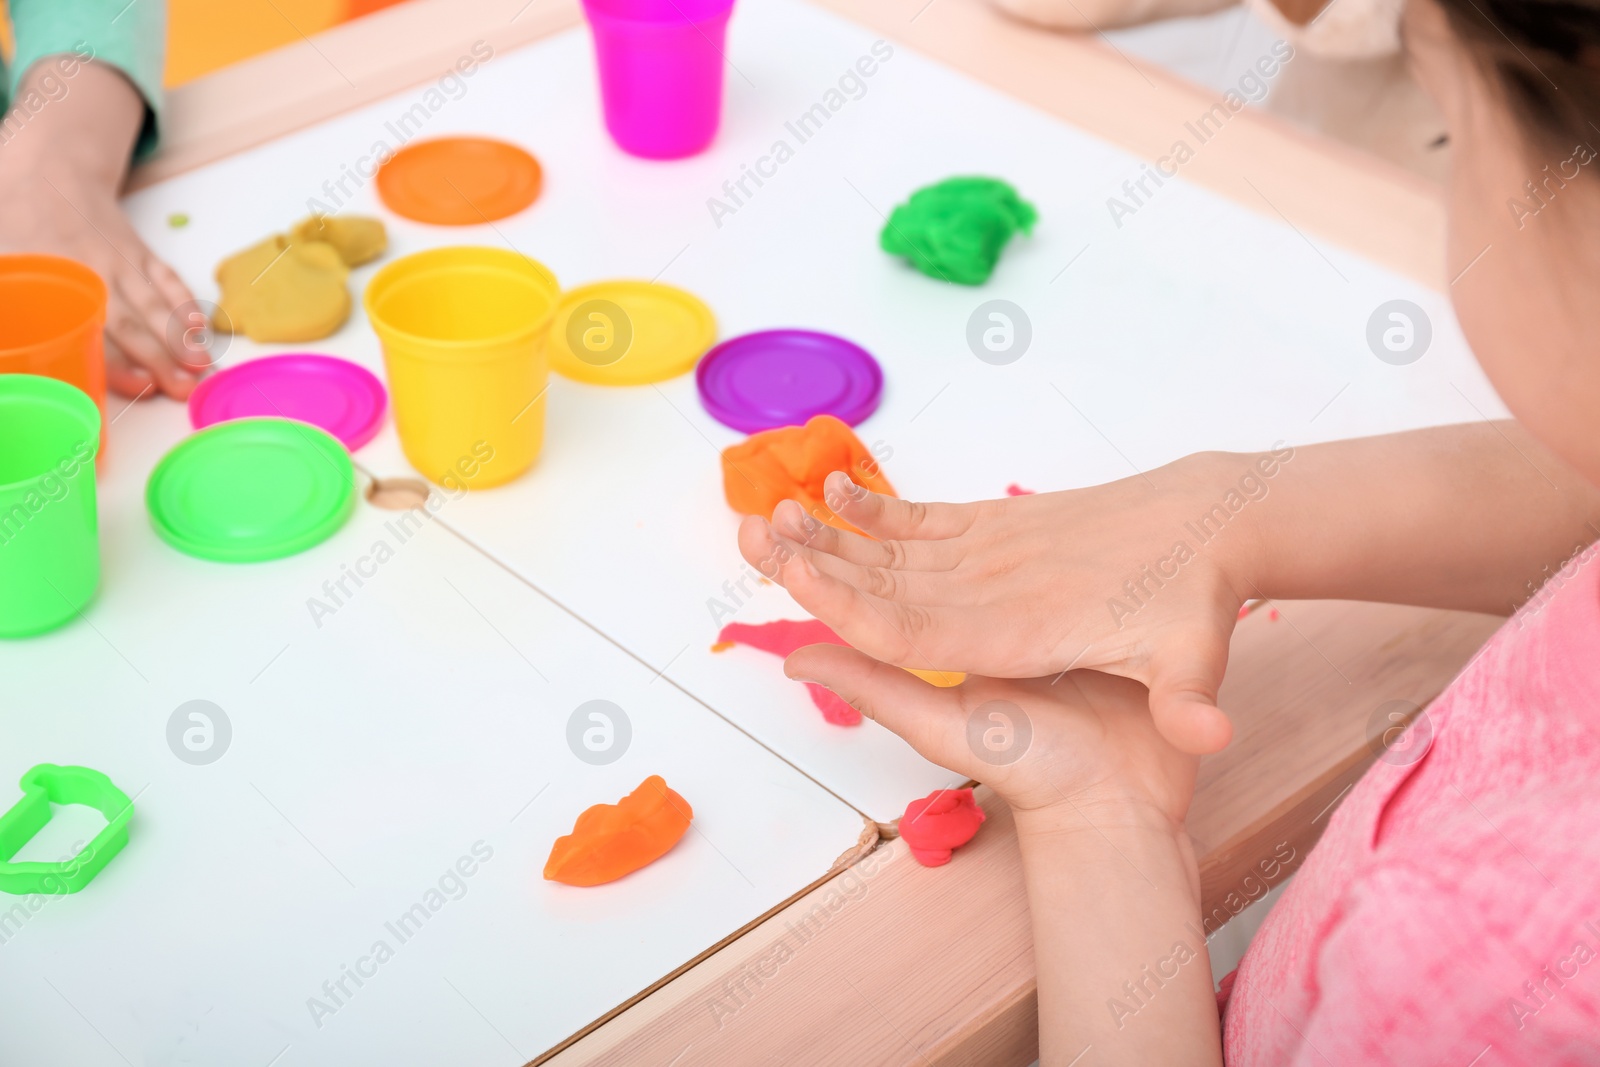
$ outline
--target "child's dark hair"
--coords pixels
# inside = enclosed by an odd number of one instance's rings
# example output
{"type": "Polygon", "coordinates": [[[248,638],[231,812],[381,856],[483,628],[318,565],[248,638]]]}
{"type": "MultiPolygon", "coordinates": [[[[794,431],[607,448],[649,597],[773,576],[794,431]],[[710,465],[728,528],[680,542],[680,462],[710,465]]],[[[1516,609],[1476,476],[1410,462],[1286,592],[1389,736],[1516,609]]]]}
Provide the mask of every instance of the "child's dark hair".
{"type": "Polygon", "coordinates": [[[1591,119],[1600,115],[1600,3],[1595,0],[1438,0],[1457,36],[1498,82],[1515,114],[1523,123],[1530,147],[1570,151],[1575,145],[1600,143],[1600,130],[1591,119]]]}

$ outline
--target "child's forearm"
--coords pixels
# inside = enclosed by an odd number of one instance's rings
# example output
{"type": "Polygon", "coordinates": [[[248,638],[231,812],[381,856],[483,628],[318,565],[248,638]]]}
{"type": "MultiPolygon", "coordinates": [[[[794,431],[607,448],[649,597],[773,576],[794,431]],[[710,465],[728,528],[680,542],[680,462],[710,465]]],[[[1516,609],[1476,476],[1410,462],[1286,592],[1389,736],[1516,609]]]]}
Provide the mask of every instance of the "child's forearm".
{"type": "Polygon", "coordinates": [[[25,73],[16,93],[19,102],[33,97],[44,102],[0,152],[0,165],[28,171],[70,174],[114,191],[122,185],[145,114],[145,101],[125,76],[112,67],[73,56],[72,61],[81,65],[69,80],[53,75],[45,63],[38,63],[25,73]]]}
{"type": "Polygon", "coordinates": [[[1187,837],[1159,815],[1142,816],[1124,810],[1102,811],[1064,803],[1056,810],[1017,813],[1036,955],[1042,1067],[1163,1064],[1178,1067],[1221,1064],[1220,1031],[1201,917],[1197,866],[1187,837]]]}
{"type": "Polygon", "coordinates": [[[1380,601],[1508,614],[1579,547],[1600,538],[1600,492],[1554,457],[1513,422],[1482,422],[1296,448],[1268,482],[1268,496],[1243,507],[1250,547],[1237,565],[1247,578],[1245,594],[1279,598],[1336,598],[1380,601]]]}

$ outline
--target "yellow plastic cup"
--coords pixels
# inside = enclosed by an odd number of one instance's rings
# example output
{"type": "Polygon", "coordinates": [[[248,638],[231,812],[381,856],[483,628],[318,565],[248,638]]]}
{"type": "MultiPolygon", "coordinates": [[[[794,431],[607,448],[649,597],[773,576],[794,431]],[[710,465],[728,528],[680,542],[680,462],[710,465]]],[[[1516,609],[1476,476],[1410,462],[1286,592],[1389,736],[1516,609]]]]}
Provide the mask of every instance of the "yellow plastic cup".
{"type": "Polygon", "coordinates": [[[364,305],[382,345],[397,428],[406,458],[423,476],[448,489],[488,488],[509,482],[529,469],[538,457],[544,434],[548,362],[544,343],[561,293],[555,276],[542,264],[512,251],[486,247],[445,247],[398,258],[378,271],[365,290],[364,305]]]}

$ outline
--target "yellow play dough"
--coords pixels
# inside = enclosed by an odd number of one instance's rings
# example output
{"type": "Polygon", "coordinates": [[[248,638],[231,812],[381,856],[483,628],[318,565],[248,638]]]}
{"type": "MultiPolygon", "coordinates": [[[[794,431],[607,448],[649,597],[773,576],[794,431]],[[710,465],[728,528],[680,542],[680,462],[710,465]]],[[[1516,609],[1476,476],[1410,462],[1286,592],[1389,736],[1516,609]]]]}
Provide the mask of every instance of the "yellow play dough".
{"type": "Polygon", "coordinates": [[[381,256],[387,250],[387,236],[382,222],[376,218],[357,216],[334,216],[312,215],[297,224],[290,231],[290,240],[295,243],[324,242],[333,246],[347,267],[354,267],[367,263],[381,256]]]}
{"type": "Polygon", "coordinates": [[[323,339],[339,329],[348,317],[352,303],[346,282],[350,268],[381,256],[387,247],[386,233],[380,220],[356,216],[311,216],[295,225],[288,235],[275,235],[224,260],[215,271],[221,294],[212,327],[220,333],[241,333],[258,342],[292,343],[323,339]]]}
{"type": "Polygon", "coordinates": [[[967,674],[960,672],[951,672],[928,669],[915,669],[907,668],[908,672],[929,683],[939,687],[952,687],[962,684],[965,680],[967,674]]]}

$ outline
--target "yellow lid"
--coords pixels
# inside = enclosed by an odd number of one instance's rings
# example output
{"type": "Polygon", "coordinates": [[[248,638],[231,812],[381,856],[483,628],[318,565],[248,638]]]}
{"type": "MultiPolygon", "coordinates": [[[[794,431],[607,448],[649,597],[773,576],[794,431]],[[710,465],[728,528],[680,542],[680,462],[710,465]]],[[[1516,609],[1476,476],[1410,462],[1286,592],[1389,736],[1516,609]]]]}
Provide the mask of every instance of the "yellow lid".
{"type": "Polygon", "coordinates": [[[601,385],[640,385],[669,379],[690,371],[716,339],[716,321],[710,309],[694,295],[673,286],[643,281],[609,281],[579,287],[564,294],[552,323],[548,345],[551,370],[568,378],[601,385]]]}

